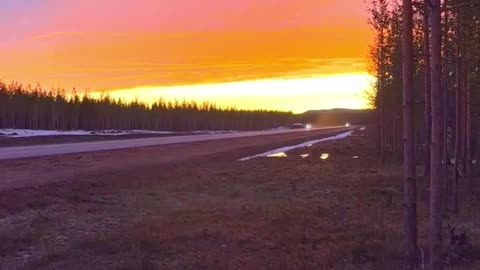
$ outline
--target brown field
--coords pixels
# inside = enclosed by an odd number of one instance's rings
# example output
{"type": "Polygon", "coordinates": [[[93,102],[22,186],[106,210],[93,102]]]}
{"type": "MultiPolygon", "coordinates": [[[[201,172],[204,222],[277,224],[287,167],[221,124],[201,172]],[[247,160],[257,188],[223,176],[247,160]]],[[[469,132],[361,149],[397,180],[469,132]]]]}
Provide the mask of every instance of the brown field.
{"type": "MultiPolygon", "coordinates": [[[[37,178],[40,186],[29,188],[13,185],[0,193],[0,269],[297,269],[402,269],[402,190],[401,167],[397,164],[378,166],[373,139],[359,132],[355,136],[341,141],[323,143],[288,153],[288,158],[261,158],[243,162],[235,161],[239,158],[277,147],[305,141],[312,138],[272,137],[257,138],[255,144],[247,139],[237,139],[234,146],[220,142],[195,143],[188,146],[169,146],[28,160],[0,162],[0,175],[16,175],[18,179],[37,178]],[[324,152],[330,154],[328,160],[319,159],[324,152]],[[186,158],[167,159],[173,155],[186,158]],[[308,154],[309,158],[302,158],[299,154],[308,154]],[[194,155],[187,155],[185,151],[193,151],[194,155]]],[[[475,192],[465,192],[462,198],[463,211],[460,216],[445,215],[446,224],[464,224],[471,244],[480,243],[480,200],[475,192]]],[[[419,178],[419,234],[422,251],[426,254],[428,192],[424,179],[419,178]]],[[[480,269],[480,264],[474,260],[475,254],[454,260],[450,254],[445,255],[452,269],[480,269]]]]}

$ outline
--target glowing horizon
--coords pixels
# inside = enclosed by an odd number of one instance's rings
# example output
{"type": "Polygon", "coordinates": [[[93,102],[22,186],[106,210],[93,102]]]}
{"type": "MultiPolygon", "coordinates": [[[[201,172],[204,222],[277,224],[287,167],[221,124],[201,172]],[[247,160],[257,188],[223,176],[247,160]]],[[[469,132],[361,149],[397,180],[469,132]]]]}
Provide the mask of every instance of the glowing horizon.
{"type": "MultiPolygon", "coordinates": [[[[194,100],[198,102],[210,102],[222,107],[229,107],[233,106],[239,109],[258,109],[292,111],[294,113],[301,113],[305,111],[306,100],[311,107],[319,106],[323,109],[343,108],[358,109],[365,109],[369,107],[364,97],[364,91],[370,87],[373,77],[365,73],[347,74],[309,78],[281,79],[268,79],[248,81],[176,86],[144,86],[128,89],[119,89],[108,93],[110,97],[123,100],[128,102],[136,100],[151,104],[161,98],[167,101],[194,100]],[[319,90],[330,97],[326,100],[317,97],[319,90]],[[238,94],[233,96],[224,90],[233,91],[238,94]],[[351,88],[352,84],[358,85],[358,88],[351,88]]],[[[92,92],[92,97],[99,97],[103,92],[92,92]]]]}
{"type": "Polygon", "coordinates": [[[243,1],[225,0],[221,1],[211,0],[141,0],[137,2],[128,0],[51,0],[47,2],[40,0],[3,0],[0,4],[0,41],[0,58],[4,64],[0,66],[0,81],[17,81],[26,85],[40,83],[43,87],[97,91],[107,91],[113,96],[131,98],[133,92],[141,100],[149,102],[159,97],[202,101],[206,100],[225,106],[234,105],[240,108],[257,108],[291,110],[297,112],[331,107],[364,108],[368,106],[361,93],[369,87],[366,83],[370,78],[366,72],[368,49],[372,34],[367,25],[367,12],[363,8],[363,0],[247,0],[243,1]]]}

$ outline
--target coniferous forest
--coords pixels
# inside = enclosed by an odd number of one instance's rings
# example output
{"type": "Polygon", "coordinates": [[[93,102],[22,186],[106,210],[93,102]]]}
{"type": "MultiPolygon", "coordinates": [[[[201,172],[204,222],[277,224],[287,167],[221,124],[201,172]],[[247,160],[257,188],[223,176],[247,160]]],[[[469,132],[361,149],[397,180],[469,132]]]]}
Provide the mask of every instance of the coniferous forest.
{"type": "MultiPolygon", "coordinates": [[[[403,158],[404,174],[404,210],[406,269],[417,269],[420,260],[417,227],[417,194],[416,179],[420,174],[425,177],[429,186],[429,265],[432,270],[442,269],[442,242],[444,227],[444,216],[449,213],[457,216],[462,208],[461,197],[478,185],[474,180],[475,172],[474,168],[480,158],[480,80],[480,1],[462,0],[371,0],[370,7],[371,14],[370,23],[376,34],[376,40],[371,49],[371,69],[377,80],[376,86],[371,96],[371,104],[376,108],[378,123],[378,154],[383,163],[387,163],[398,158],[403,158]],[[416,172],[416,165],[423,165],[422,171],[416,172]]],[[[455,232],[452,228],[450,241],[454,240],[455,232]]]]}
{"type": "Polygon", "coordinates": [[[150,105],[139,101],[126,102],[122,100],[114,99],[107,94],[102,94],[100,98],[94,98],[87,93],[79,94],[74,91],[68,96],[64,90],[51,90],[47,91],[38,86],[34,88],[16,83],[7,84],[0,82],[0,128],[38,129],[59,130],[131,130],[135,129],[152,130],[182,131],[203,130],[255,130],[272,128],[288,124],[292,120],[293,114],[289,112],[261,110],[241,110],[234,107],[224,108],[208,102],[198,103],[194,101],[166,101],[161,98],[150,105]]]}

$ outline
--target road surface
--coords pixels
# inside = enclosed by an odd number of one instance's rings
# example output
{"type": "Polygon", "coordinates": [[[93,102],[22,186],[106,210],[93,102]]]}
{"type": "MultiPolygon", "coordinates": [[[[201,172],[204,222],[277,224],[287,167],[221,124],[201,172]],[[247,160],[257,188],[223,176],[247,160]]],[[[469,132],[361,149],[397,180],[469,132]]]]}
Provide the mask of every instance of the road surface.
{"type": "Polygon", "coordinates": [[[315,128],[307,131],[303,129],[285,130],[255,131],[216,134],[192,135],[164,137],[159,137],[136,139],[131,139],[104,141],[58,144],[8,147],[0,147],[0,160],[40,157],[45,156],[102,151],[144,147],[197,142],[217,140],[232,139],[270,135],[275,135],[298,132],[308,133],[306,132],[314,133],[315,131],[332,129],[332,131],[342,127],[329,127],[325,128],[315,128]]]}
{"type": "Polygon", "coordinates": [[[246,133],[201,135],[176,137],[167,137],[132,140],[104,141],[84,143],[30,146],[0,148],[0,192],[13,189],[40,186],[54,182],[103,181],[102,179],[115,179],[117,175],[136,172],[138,177],[132,177],[132,182],[142,178],[138,175],[152,170],[161,171],[167,171],[173,168],[183,167],[187,170],[193,164],[200,162],[212,163],[224,162],[228,163],[242,158],[285,146],[297,144],[316,139],[328,137],[353,129],[344,127],[305,131],[244,132],[246,133]],[[108,151],[108,149],[119,149],[114,151],[108,151]],[[59,155],[63,153],[71,154],[59,155]]]}

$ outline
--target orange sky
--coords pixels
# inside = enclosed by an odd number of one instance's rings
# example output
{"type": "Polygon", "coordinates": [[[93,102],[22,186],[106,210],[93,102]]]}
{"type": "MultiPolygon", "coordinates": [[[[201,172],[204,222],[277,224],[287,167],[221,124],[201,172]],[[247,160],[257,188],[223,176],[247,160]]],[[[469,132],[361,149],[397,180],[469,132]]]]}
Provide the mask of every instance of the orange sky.
{"type": "Polygon", "coordinates": [[[13,80],[50,87],[72,88],[110,91],[114,96],[135,97],[148,101],[161,95],[170,98],[208,100],[224,105],[235,105],[242,108],[284,109],[299,112],[311,109],[338,107],[360,108],[366,106],[361,93],[368,85],[369,77],[366,72],[366,59],[372,36],[367,24],[367,13],[363,0],[157,0],[1,0],[0,6],[0,80],[9,82],[13,80]]]}

